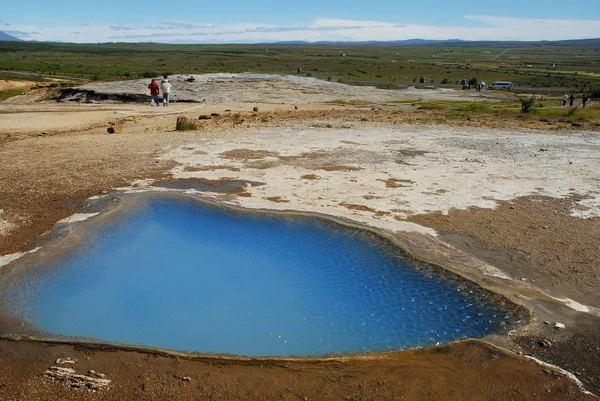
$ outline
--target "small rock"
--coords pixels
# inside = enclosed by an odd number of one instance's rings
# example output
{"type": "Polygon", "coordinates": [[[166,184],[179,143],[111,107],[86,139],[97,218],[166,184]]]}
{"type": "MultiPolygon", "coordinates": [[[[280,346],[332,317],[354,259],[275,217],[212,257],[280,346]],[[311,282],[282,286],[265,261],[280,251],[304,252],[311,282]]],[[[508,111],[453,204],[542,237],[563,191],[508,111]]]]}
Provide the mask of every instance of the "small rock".
{"type": "Polygon", "coordinates": [[[549,340],[545,339],[543,339],[538,343],[541,347],[548,348],[552,346],[552,344],[549,340]]]}
{"type": "Polygon", "coordinates": [[[186,381],[190,381],[192,380],[191,377],[186,376],[181,378],[183,379],[181,380],[186,381]]]}
{"type": "Polygon", "coordinates": [[[547,369],[543,369],[543,372],[546,374],[552,374],[552,372],[551,371],[547,369]]]}
{"type": "Polygon", "coordinates": [[[554,324],[554,328],[559,329],[565,329],[566,327],[565,325],[559,322],[555,322],[554,324]]]}
{"type": "Polygon", "coordinates": [[[527,278],[523,278],[525,277],[521,278],[521,281],[525,282],[526,280],[527,282],[527,278]]]}
{"type": "Polygon", "coordinates": [[[209,115],[212,117],[220,117],[220,114],[214,112],[209,115]]]}
{"type": "Polygon", "coordinates": [[[122,125],[115,125],[108,128],[107,127],[107,132],[110,134],[121,134],[123,129],[122,125]]]}
{"type": "Polygon", "coordinates": [[[552,323],[549,321],[545,321],[544,324],[549,325],[552,323]]]}
{"type": "Polygon", "coordinates": [[[212,117],[208,115],[200,115],[199,118],[199,120],[207,120],[212,119],[212,117]]]}
{"type": "Polygon", "coordinates": [[[549,226],[543,226],[544,229],[549,229],[549,226]]]}
{"type": "Polygon", "coordinates": [[[57,359],[55,363],[58,365],[65,364],[75,364],[76,362],[76,360],[74,360],[69,357],[65,358],[61,358],[57,359]]]}
{"type": "Polygon", "coordinates": [[[523,355],[523,352],[522,351],[518,351],[517,354],[519,355],[523,355]]]}
{"type": "Polygon", "coordinates": [[[259,108],[255,106],[255,107],[252,108],[253,112],[258,112],[259,110],[259,108]]]}
{"type": "Polygon", "coordinates": [[[295,110],[298,110],[298,106],[296,104],[294,107],[295,110]]]}

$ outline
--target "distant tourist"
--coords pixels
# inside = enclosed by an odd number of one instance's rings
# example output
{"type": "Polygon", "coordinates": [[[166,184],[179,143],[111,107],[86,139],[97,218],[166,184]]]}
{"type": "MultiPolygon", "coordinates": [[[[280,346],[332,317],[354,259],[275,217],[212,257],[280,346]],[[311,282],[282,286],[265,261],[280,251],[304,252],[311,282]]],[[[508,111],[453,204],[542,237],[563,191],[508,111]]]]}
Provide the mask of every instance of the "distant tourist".
{"type": "Polygon", "coordinates": [[[574,103],[575,97],[572,93],[569,98],[569,106],[572,107],[573,107],[574,103]]]}
{"type": "Polygon", "coordinates": [[[297,70],[297,76],[300,76],[302,71],[302,70],[303,69],[299,68],[297,70]]]}
{"type": "Polygon", "coordinates": [[[160,87],[162,91],[163,95],[163,104],[164,106],[168,106],[170,101],[170,94],[172,86],[170,82],[168,81],[168,77],[165,73],[165,75],[163,75],[163,79],[160,84],[160,87]]]}
{"type": "Polygon", "coordinates": [[[585,108],[587,103],[588,98],[586,98],[588,97],[584,94],[582,98],[582,108],[585,108]]]}
{"type": "Polygon", "coordinates": [[[158,106],[159,104],[159,98],[158,98],[160,91],[159,86],[155,79],[152,79],[151,83],[148,85],[148,89],[150,89],[150,93],[152,98],[151,105],[154,106],[154,105],[158,106]]]}
{"type": "Polygon", "coordinates": [[[562,103],[564,107],[565,105],[566,107],[567,101],[568,103],[569,98],[567,94],[566,93],[563,97],[562,103]]]}

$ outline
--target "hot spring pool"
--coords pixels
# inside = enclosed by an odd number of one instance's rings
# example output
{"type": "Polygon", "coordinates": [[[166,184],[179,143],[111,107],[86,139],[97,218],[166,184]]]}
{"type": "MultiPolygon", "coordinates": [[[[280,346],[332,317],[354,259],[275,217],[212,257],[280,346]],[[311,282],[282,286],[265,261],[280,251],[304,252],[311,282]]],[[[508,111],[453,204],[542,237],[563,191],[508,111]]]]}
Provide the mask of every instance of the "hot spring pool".
{"type": "Polygon", "coordinates": [[[473,337],[480,337],[503,329],[507,321],[507,314],[470,285],[426,264],[408,261],[401,251],[388,241],[371,232],[334,223],[319,218],[241,212],[173,198],[152,198],[111,224],[97,228],[76,247],[46,260],[16,264],[0,271],[0,306],[4,314],[22,320],[44,332],[58,335],[177,350],[257,356],[301,356],[393,350],[437,344],[473,337]]]}

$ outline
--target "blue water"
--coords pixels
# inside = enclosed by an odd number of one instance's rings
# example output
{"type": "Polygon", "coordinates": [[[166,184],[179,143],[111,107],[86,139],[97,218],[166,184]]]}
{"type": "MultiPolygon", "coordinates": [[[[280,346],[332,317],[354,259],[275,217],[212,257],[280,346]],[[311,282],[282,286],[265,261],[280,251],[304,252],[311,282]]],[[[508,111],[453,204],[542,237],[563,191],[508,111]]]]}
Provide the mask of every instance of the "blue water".
{"type": "Polygon", "coordinates": [[[261,356],[319,355],[401,349],[442,343],[472,337],[480,337],[503,328],[505,316],[483,296],[472,294],[465,284],[431,273],[436,270],[421,264],[410,265],[397,249],[374,234],[307,217],[288,217],[237,212],[182,200],[154,199],[111,226],[100,229],[83,245],[56,260],[28,270],[3,294],[14,314],[45,331],[58,334],[179,350],[261,356]]]}

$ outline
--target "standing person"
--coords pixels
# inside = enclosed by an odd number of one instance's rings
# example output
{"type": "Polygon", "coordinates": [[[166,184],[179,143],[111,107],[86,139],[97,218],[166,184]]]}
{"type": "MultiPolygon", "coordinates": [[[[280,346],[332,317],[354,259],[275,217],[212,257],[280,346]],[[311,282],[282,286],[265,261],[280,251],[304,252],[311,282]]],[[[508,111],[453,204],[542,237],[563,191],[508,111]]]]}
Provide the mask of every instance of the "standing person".
{"type": "Polygon", "coordinates": [[[563,97],[562,103],[564,107],[565,105],[566,107],[567,102],[569,99],[568,95],[566,93],[563,97]]]}
{"type": "Polygon", "coordinates": [[[588,98],[586,98],[588,97],[584,94],[582,98],[582,108],[585,108],[587,103],[588,98]]]}
{"type": "Polygon", "coordinates": [[[167,74],[163,75],[163,79],[160,84],[160,87],[163,93],[163,105],[168,107],[170,99],[170,94],[172,86],[168,79],[167,74]]]}
{"type": "Polygon", "coordinates": [[[160,92],[159,86],[155,79],[152,79],[151,83],[148,85],[148,89],[150,89],[151,97],[152,97],[152,101],[151,105],[155,105],[157,106],[159,105],[159,101],[158,97],[160,92]]]}
{"type": "Polygon", "coordinates": [[[572,107],[573,107],[574,101],[575,99],[574,94],[571,94],[569,98],[569,106],[572,107]]]}
{"type": "Polygon", "coordinates": [[[299,68],[297,70],[297,76],[300,76],[302,71],[302,70],[303,69],[299,68]]]}

